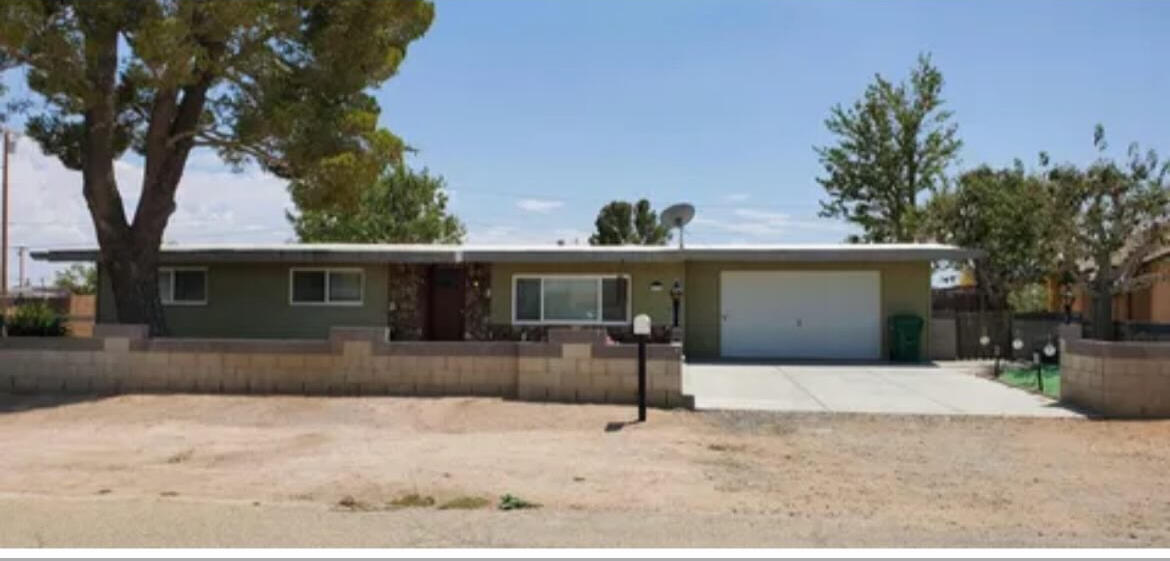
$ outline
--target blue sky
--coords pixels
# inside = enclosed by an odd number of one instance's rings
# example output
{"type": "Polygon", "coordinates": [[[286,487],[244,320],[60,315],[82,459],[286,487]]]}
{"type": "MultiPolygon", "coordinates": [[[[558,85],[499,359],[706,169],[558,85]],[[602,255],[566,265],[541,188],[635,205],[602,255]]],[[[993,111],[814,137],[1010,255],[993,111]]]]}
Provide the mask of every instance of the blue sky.
{"type": "Polygon", "coordinates": [[[412,48],[400,75],[381,91],[385,123],[421,150],[413,160],[446,175],[457,194],[455,208],[475,229],[496,226],[589,231],[594,210],[610,198],[646,196],[659,206],[678,200],[692,200],[710,222],[695,226],[696,241],[838,241],[843,232],[813,223],[822,190],[814,179],[821,170],[811,146],[832,141],[822,123],[831,105],[856,99],[875,72],[902,77],[920,52],[931,52],[947,78],[945,94],[965,141],[962,162],[1005,164],[1019,156],[1031,163],[1041,149],[1061,160],[1090,160],[1092,124],[1102,121],[1119,150],[1132,139],[1170,150],[1170,79],[1165,55],[1170,54],[1170,4],[1161,2],[815,2],[678,0],[566,2],[439,2],[437,21],[428,35],[412,48]],[[790,216],[773,222],[774,228],[745,229],[741,209],[790,216]],[[560,202],[564,205],[542,214],[516,209],[517,196],[560,202]]]}
{"type": "MultiPolygon", "coordinates": [[[[615,1],[439,0],[435,25],[410,51],[399,74],[378,91],[384,123],[419,150],[410,161],[445,176],[453,193],[452,209],[468,224],[470,241],[483,243],[585,241],[598,208],[610,199],[648,197],[658,208],[683,199],[697,204],[699,217],[687,238],[701,243],[835,242],[850,231],[841,223],[816,218],[820,168],[812,146],[832,142],[822,123],[832,104],[854,101],[876,72],[901,79],[921,52],[930,52],[947,79],[944,93],[965,141],[961,166],[1009,163],[1018,156],[1031,164],[1042,149],[1059,161],[1090,162],[1092,126],[1103,122],[1117,155],[1134,139],[1170,156],[1170,78],[1168,74],[1170,3],[1151,1],[861,1],[661,0],[615,1]]],[[[282,217],[288,202],[281,183],[254,172],[231,175],[209,153],[196,156],[179,192],[179,208],[168,238],[178,243],[288,240],[292,235],[282,217]]],[[[14,167],[15,204],[13,241],[39,247],[93,240],[76,177],[24,144],[14,167]]],[[[127,191],[135,190],[136,162],[128,158],[119,169],[127,191]]]]}

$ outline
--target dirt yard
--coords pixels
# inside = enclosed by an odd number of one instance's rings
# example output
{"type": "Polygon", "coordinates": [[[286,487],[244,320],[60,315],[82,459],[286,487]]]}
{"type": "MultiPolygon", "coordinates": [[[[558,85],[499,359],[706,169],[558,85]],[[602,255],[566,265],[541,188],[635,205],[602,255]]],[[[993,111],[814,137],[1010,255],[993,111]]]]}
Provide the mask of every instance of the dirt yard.
{"type": "Polygon", "coordinates": [[[1018,419],[817,414],[651,412],[650,423],[606,431],[607,424],[631,420],[633,407],[532,404],[486,399],[330,398],[190,396],[125,396],[95,400],[0,396],[0,545],[11,546],[376,546],[446,545],[603,546],[1170,546],[1170,422],[1108,422],[1073,419],[1018,419]],[[493,507],[506,492],[543,505],[540,509],[502,512],[493,507]],[[474,509],[439,509],[453,498],[474,507],[476,497],[491,503],[474,509]]]}

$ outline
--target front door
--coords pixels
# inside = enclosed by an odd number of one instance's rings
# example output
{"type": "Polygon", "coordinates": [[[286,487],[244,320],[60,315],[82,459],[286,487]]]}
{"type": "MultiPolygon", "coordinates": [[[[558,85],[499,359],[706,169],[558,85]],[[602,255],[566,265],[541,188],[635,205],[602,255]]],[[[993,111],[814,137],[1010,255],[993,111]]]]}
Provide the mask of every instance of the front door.
{"type": "Polygon", "coordinates": [[[430,319],[428,339],[451,341],[464,339],[464,272],[461,267],[435,266],[431,268],[429,302],[430,319]]]}

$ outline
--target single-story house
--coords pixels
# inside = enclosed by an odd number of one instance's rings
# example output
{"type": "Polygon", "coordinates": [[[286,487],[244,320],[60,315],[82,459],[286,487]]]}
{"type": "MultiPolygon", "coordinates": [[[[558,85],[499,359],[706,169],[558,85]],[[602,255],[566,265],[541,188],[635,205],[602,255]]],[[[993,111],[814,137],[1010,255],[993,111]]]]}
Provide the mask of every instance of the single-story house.
{"type": "MultiPolygon", "coordinates": [[[[656,339],[670,338],[674,309],[672,292],[679,296],[679,333],[688,359],[765,358],[881,360],[888,355],[887,319],[896,314],[914,314],[930,322],[932,261],[969,259],[974,252],[951,246],[932,244],[808,245],[732,246],[516,246],[349,244],[292,244],[282,245],[168,246],[162,248],[159,280],[170,336],[208,338],[326,338],[331,326],[386,326],[392,340],[540,339],[548,326],[605,326],[616,339],[628,338],[632,316],[646,312],[652,319],[656,339]]],[[[96,261],[95,249],[35,251],[34,258],[55,262],[96,261]]],[[[98,323],[116,322],[110,283],[99,268],[98,323]]],[[[923,332],[923,349],[929,348],[929,323],[923,332]]]]}

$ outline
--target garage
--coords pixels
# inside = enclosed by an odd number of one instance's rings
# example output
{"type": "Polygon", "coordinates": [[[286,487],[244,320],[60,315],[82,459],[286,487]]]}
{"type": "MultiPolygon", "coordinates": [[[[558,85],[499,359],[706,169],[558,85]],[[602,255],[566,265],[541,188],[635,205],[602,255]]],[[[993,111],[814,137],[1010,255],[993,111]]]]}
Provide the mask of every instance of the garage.
{"type": "Polygon", "coordinates": [[[720,353],[725,358],[767,358],[876,360],[881,356],[881,277],[878,271],[758,271],[722,271],[720,279],[720,353]]]}

